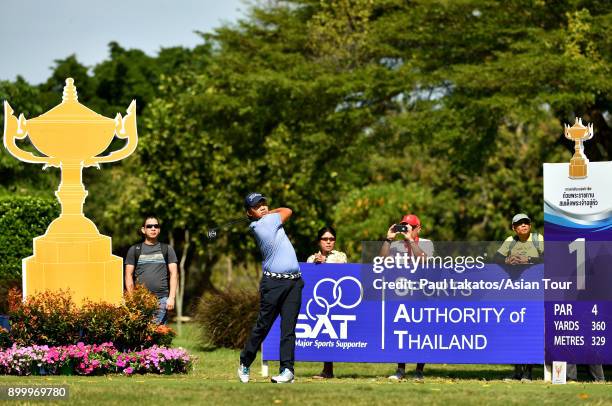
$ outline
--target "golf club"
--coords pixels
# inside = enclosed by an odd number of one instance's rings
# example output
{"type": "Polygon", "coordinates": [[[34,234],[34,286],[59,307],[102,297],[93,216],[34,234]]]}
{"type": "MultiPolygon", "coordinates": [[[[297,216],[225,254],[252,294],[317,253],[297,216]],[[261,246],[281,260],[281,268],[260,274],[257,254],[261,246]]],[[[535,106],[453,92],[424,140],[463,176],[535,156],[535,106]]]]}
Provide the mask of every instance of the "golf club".
{"type": "Polygon", "coordinates": [[[207,232],[207,237],[209,240],[213,240],[218,237],[218,232],[223,229],[229,228],[233,225],[249,221],[249,217],[240,217],[242,218],[235,219],[215,228],[208,229],[207,232]]]}

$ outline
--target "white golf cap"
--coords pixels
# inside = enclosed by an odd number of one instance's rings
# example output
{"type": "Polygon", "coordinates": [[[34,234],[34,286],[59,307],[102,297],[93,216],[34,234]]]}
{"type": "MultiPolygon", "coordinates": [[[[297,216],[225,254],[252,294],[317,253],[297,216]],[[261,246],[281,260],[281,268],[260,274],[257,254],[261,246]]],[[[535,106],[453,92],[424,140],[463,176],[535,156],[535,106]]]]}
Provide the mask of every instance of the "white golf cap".
{"type": "Polygon", "coordinates": [[[518,213],[520,214],[516,214],[512,219],[512,224],[514,224],[522,220],[527,220],[531,222],[531,219],[527,215],[523,213],[518,213]]]}

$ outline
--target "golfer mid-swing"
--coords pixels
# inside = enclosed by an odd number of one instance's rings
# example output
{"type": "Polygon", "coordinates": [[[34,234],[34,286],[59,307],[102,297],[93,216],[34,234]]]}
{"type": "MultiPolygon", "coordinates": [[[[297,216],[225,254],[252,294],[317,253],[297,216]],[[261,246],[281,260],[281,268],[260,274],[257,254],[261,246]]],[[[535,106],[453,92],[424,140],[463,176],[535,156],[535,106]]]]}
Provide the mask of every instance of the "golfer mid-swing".
{"type": "Polygon", "coordinates": [[[249,369],[256,356],[257,352],[279,313],[281,318],[280,355],[280,374],[271,378],[272,382],[279,383],[291,383],[294,379],[295,328],[301,304],[302,289],[304,285],[295,251],[283,228],[283,223],[287,221],[293,212],[288,208],[280,208],[269,210],[265,197],[258,193],[249,193],[245,199],[245,206],[247,214],[252,221],[249,226],[255,236],[263,258],[262,262],[263,274],[260,284],[260,308],[257,320],[240,356],[240,365],[238,371],[238,376],[241,382],[245,383],[249,381],[249,369]]]}

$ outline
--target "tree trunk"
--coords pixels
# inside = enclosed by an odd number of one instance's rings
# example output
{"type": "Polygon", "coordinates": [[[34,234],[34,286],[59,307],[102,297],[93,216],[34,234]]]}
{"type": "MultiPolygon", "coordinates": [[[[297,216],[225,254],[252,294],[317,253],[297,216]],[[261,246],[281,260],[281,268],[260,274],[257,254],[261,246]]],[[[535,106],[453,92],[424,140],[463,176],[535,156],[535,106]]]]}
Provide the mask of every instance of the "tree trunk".
{"type": "Polygon", "coordinates": [[[184,296],[185,282],[188,270],[185,267],[188,251],[190,247],[190,234],[188,229],[184,229],[184,236],[183,247],[180,260],[178,269],[179,273],[179,285],[177,291],[176,300],[177,322],[177,333],[180,337],[182,334],[182,325],[184,296]]]}
{"type": "Polygon", "coordinates": [[[233,267],[232,260],[231,256],[228,256],[227,259],[227,286],[228,288],[231,287],[233,280],[233,274],[232,276],[233,271],[233,267]]]}

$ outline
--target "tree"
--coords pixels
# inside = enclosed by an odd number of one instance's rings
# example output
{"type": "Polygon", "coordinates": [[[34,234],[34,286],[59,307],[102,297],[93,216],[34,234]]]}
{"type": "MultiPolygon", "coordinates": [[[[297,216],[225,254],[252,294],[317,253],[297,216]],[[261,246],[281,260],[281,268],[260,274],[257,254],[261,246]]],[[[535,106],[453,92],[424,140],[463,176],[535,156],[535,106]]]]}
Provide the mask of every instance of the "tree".
{"type": "MultiPolygon", "coordinates": [[[[322,2],[306,1],[272,2],[253,8],[247,20],[204,36],[213,51],[198,73],[184,71],[168,79],[147,125],[155,140],[147,138],[142,164],[146,174],[147,189],[162,203],[188,215],[172,221],[181,231],[186,223],[199,251],[204,249],[200,239],[208,226],[221,223],[241,211],[240,200],[247,191],[260,190],[272,196],[272,203],[293,206],[297,217],[287,227],[302,258],[314,249],[311,240],[318,226],[334,222],[350,236],[377,235],[379,226],[392,220],[396,210],[423,211],[434,239],[473,239],[502,238],[512,212],[526,209],[541,219],[541,162],[564,160],[559,122],[570,106],[577,111],[594,99],[594,83],[606,82],[607,63],[591,66],[575,61],[562,50],[578,48],[604,55],[605,39],[594,34],[607,27],[610,11],[598,3],[580,2],[579,7],[589,7],[599,15],[591,19],[572,2],[551,6],[545,3],[480,1],[448,2],[444,1],[322,2]],[[367,209],[367,217],[348,226],[350,205],[361,198],[374,203],[386,192],[398,195],[384,197],[380,216],[367,209]],[[178,162],[158,164],[153,158],[171,150],[178,162]],[[588,28],[576,27],[573,18],[590,20],[588,28]],[[574,81],[586,75],[588,83],[578,87],[574,81]],[[198,212],[199,207],[209,208],[205,217],[198,212]]],[[[250,261],[253,245],[229,239],[218,242],[214,249],[239,260],[250,261]]]]}
{"type": "Polygon", "coordinates": [[[99,104],[95,98],[96,79],[90,75],[88,67],[82,64],[77,59],[74,54],[62,59],[54,60],[55,64],[52,68],[51,76],[45,82],[38,86],[38,88],[41,94],[40,99],[44,107],[44,112],[61,103],[63,90],[67,78],[73,78],[78,94],[79,102],[84,103],[87,101],[87,106],[97,111],[99,104]]]}
{"type": "MultiPolygon", "coordinates": [[[[10,155],[5,148],[0,148],[0,195],[8,194],[29,195],[52,197],[52,187],[57,183],[59,178],[56,172],[51,170],[44,173],[40,165],[34,165],[22,162],[10,155]]],[[[23,114],[27,118],[36,117],[45,111],[46,106],[41,99],[41,94],[37,87],[27,83],[22,77],[18,76],[15,82],[0,81],[0,100],[9,102],[13,109],[15,115],[23,114]]],[[[29,140],[18,143],[20,147],[34,151],[29,140]]],[[[2,122],[4,122],[4,109],[2,109],[2,122]]]]}
{"type": "MultiPolygon", "coordinates": [[[[380,40],[389,45],[387,57],[397,61],[397,69],[418,78],[416,85],[401,93],[401,113],[388,117],[404,145],[414,142],[408,122],[420,122],[413,133],[433,134],[407,150],[412,157],[425,151],[428,157],[442,155],[450,162],[443,167],[449,172],[442,176],[444,188],[454,190],[457,204],[455,238],[500,238],[505,232],[509,216],[516,211],[533,211],[541,221],[542,162],[568,161],[562,151],[572,147],[562,139],[561,122],[573,122],[573,115],[583,115],[598,122],[600,133],[607,134],[610,127],[599,117],[609,110],[609,99],[603,95],[610,86],[610,48],[601,33],[611,24],[611,8],[599,2],[569,2],[557,3],[513,1],[501,3],[492,1],[440,2],[416,2],[406,6],[392,5],[388,15],[380,9],[380,40]]],[[[599,152],[586,150],[593,159],[608,159],[603,138],[599,144],[605,147],[599,152]]]]}
{"type": "MultiPolygon", "coordinates": [[[[610,110],[612,5],[607,1],[585,0],[546,1],[516,0],[415,0],[408,2],[397,0],[295,0],[257,2],[245,19],[202,36],[204,43],[192,50],[170,47],[155,57],[111,43],[110,58],[83,76],[85,95],[93,89],[91,103],[108,116],[124,109],[135,96],[138,100],[140,140],[137,154],[119,165],[84,175],[95,177],[86,209],[122,245],[130,243],[134,220],[146,211],[157,211],[182,258],[185,290],[196,296],[204,288],[215,290],[215,264],[228,257],[238,269],[256,262],[254,241],[237,237],[246,229],[237,225],[212,244],[205,239],[206,229],[243,215],[242,198],[253,189],[268,194],[272,205],[292,206],[295,216],[286,226],[302,260],[314,250],[313,235],[324,224],[334,224],[339,232],[339,243],[357,260],[360,239],[380,238],[390,223],[406,212],[414,212],[422,218],[427,236],[435,240],[500,239],[508,232],[508,219],[518,211],[528,212],[538,222],[542,220],[542,162],[568,162],[572,146],[562,135],[562,125],[579,116],[595,124],[596,137],[585,145],[590,160],[610,159],[610,110]]],[[[70,57],[57,65],[58,73],[68,67],[81,76],[88,72],[70,57]]],[[[21,92],[40,91],[18,83],[9,85],[21,92]]]]}

